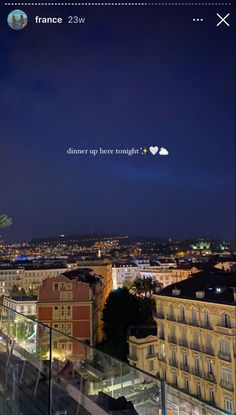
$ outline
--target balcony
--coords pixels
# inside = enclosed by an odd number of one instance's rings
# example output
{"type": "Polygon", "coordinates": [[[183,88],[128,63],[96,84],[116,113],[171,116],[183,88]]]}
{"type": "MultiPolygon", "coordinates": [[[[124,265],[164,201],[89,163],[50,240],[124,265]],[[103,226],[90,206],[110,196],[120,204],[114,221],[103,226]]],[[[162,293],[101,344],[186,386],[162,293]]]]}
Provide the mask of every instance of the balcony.
{"type": "Polygon", "coordinates": [[[157,357],[157,353],[155,352],[149,352],[151,353],[147,353],[146,358],[147,359],[149,359],[157,357]]]}
{"type": "Polygon", "coordinates": [[[127,356],[127,359],[131,361],[136,362],[138,361],[138,359],[137,355],[133,354],[131,354],[127,356]]]}
{"type": "Polygon", "coordinates": [[[210,322],[201,322],[200,327],[207,330],[212,330],[212,324],[211,326],[210,322]]]}
{"type": "Polygon", "coordinates": [[[204,374],[204,378],[209,381],[213,383],[216,383],[216,379],[214,374],[213,373],[209,373],[205,372],[204,374]]]}
{"type": "Polygon", "coordinates": [[[228,327],[226,327],[218,325],[218,326],[215,327],[215,331],[221,334],[227,335],[230,336],[236,336],[236,328],[228,327]]]}
{"type": "Polygon", "coordinates": [[[168,342],[171,343],[178,345],[176,344],[178,344],[176,336],[168,336],[168,342]]]}
{"type": "Polygon", "coordinates": [[[189,323],[189,325],[196,327],[199,327],[200,323],[199,325],[199,321],[195,320],[190,320],[189,323]]]}
{"type": "Polygon", "coordinates": [[[222,380],[221,380],[220,384],[221,388],[222,388],[228,391],[232,392],[234,391],[234,387],[232,383],[233,382],[229,382],[222,380]]]}
{"type": "Polygon", "coordinates": [[[203,372],[198,368],[194,368],[193,367],[192,372],[193,375],[198,377],[203,378],[203,372]]]}
{"type": "Polygon", "coordinates": [[[160,312],[157,311],[153,313],[153,317],[157,319],[165,319],[165,316],[163,312],[159,311],[160,312]]]}
{"type": "Polygon", "coordinates": [[[189,346],[188,340],[184,338],[180,338],[182,339],[179,339],[179,345],[183,347],[188,348],[189,346]]]}
{"type": "Polygon", "coordinates": [[[212,347],[213,346],[204,346],[203,348],[203,352],[208,355],[213,356],[215,356],[215,353],[212,347]]]}
{"type": "Polygon", "coordinates": [[[166,319],[169,321],[176,322],[176,317],[175,316],[171,314],[167,314],[166,319]]]}
{"type": "Polygon", "coordinates": [[[179,365],[176,359],[169,359],[169,364],[174,367],[177,368],[179,368],[179,365]]]}
{"type": "Polygon", "coordinates": [[[166,363],[166,357],[164,355],[160,354],[158,354],[157,357],[158,360],[162,362],[166,363]]]}
{"type": "Polygon", "coordinates": [[[182,317],[178,317],[177,320],[178,323],[185,324],[189,324],[187,319],[182,317]]]}
{"type": "Polygon", "coordinates": [[[158,334],[158,338],[161,340],[165,340],[165,336],[164,332],[162,332],[158,334]]]}
{"type": "Polygon", "coordinates": [[[201,349],[201,345],[198,343],[191,343],[190,346],[191,349],[195,351],[199,351],[200,353],[201,349]]]}
{"type": "Polygon", "coordinates": [[[231,355],[227,353],[224,353],[220,351],[218,353],[218,358],[225,361],[230,362],[231,362],[232,358],[231,360],[231,355]]]}
{"type": "Polygon", "coordinates": [[[181,363],[180,365],[180,369],[186,372],[190,373],[190,369],[189,365],[185,363],[181,363]]]}

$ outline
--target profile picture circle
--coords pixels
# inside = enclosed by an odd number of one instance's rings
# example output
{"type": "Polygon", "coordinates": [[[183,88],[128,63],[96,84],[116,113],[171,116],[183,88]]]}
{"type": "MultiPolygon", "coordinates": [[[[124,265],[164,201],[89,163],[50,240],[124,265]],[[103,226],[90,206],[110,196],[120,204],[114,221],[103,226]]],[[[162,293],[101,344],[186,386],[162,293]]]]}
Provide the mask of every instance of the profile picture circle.
{"type": "Polygon", "coordinates": [[[7,20],[9,27],[13,29],[14,30],[21,30],[25,28],[28,22],[28,17],[24,11],[17,9],[9,13],[7,20]]]}

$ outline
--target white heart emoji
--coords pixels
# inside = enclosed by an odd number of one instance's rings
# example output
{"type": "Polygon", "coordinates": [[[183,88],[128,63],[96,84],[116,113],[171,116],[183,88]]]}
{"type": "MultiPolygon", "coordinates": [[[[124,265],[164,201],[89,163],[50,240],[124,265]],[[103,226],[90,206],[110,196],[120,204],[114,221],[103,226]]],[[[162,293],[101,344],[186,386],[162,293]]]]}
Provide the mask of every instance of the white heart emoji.
{"type": "Polygon", "coordinates": [[[149,151],[150,149],[151,154],[154,156],[158,151],[158,147],[156,146],[150,146],[149,151]]]}

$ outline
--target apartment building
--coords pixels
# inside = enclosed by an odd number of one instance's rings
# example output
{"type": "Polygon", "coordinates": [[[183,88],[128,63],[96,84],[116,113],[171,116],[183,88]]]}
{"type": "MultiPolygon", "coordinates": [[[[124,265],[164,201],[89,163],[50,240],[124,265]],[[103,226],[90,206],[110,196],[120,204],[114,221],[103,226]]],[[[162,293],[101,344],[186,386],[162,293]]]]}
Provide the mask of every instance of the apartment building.
{"type": "Polygon", "coordinates": [[[143,278],[151,277],[153,279],[161,283],[163,287],[165,287],[172,284],[176,284],[178,282],[190,277],[190,276],[199,271],[196,267],[188,268],[164,268],[157,266],[150,266],[149,268],[140,270],[140,276],[143,278]]]}
{"type": "Polygon", "coordinates": [[[153,296],[156,302],[156,312],[154,316],[157,324],[158,336],[158,375],[172,385],[212,405],[225,410],[231,413],[235,413],[236,369],[235,360],[236,348],[236,273],[205,273],[201,272],[197,275],[165,288],[153,296]]]}
{"type": "Polygon", "coordinates": [[[94,275],[100,276],[102,278],[103,282],[103,301],[105,302],[108,296],[113,289],[112,270],[112,263],[110,260],[106,259],[93,259],[89,260],[86,260],[77,262],[77,267],[78,269],[83,268],[89,268],[91,273],[94,275]]]}
{"type": "Polygon", "coordinates": [[[18,313],[20,313],[26,316],[32,317],[36,317],[36,312],[37,296],[32,295],[30,296],[22,295],[18,295],[16,296],[6,297],[5,295],[3,298],[3,306],[5,306],[18,313]]]}
{"type": "Polygon", "coordinates": [[[67,267],[61,264],[53,265],[45,265],[36,263],[36,264],[15,265],[4,267],[0,267],[0,296],[9,296],[12,289],[14,285],[18,286],[24,289],[27,293],[30,292],[37,293],[42,284],[42,281],[46,278],[52,278],[66,271],[67,271],[67,267]]]}
{"type": "Polygon", "coordinates": [[[139,267],[133,261],[127,260],[121,260],[117,261],[114,261],[112,266],[112,270],[113,288],[115,289],[123,286],[125,282],[131,283],[138,277],[140,276],[139,267]]]}
{"type": "Polygon", "coordinates": [[[22,287],[22,280],[24,271],[23,269],[8,267],[6,268],[0,268],[0,296],[6,296],[10,295],[11,290],[14,285],[21,287],[22,287]]]}
{"type": "MultiPolygon", "coordinates": [[[[103,285],[102,279],[91,274],[89,269],[80,269],[66,272],[53,278],[48,278],[44,280],[42,286],[39,290],[37,306],[37,317],[39,321],[59,331],[75,338],[92,346],[96,344],[98,333],[102,324],[101,317],[102,307],[103,285]]],[[[71,353],[80,353],[81,351],[76,349],[77,343],[66,340],[62,337],[58,339],[53,339],[53,345],[54,351],[57,350],[59,354],[67,351],[71,353]]]]}
{"type": "Polygon", "coordinates": [[[157,372],[158,368],[157,355],[158,350],[157,335],[157,328],[149,328],[147,327],[143,328],[138,327],[131,330],[131,332],[128,338],[129,351],[128,360],[131,365],[135,367],[143,370],[155,376],[157,372]]]}

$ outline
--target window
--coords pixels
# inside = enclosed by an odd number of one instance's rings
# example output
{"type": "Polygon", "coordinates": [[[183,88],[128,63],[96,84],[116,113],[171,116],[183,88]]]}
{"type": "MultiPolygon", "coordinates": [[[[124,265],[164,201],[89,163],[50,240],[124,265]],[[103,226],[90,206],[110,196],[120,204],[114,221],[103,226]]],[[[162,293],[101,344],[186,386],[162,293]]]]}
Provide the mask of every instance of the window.
{"type": "Polygon", "coordinates": [[[160,339],[164,339],[164,327],[162,323],[161,323],[159,327],[159,337],[160,339]]]}
{"type": "Polygon", "coordinates": [[[71,306],[67,306],[67,315],[66,313],[67,318],[71,318],[71,306]]]}
{"type": "Polygon", "coordinates": [[[231,327],[230,320],[230,316],[228,314],[224,314],[223,317],[223,326],[227,328],[230,328],[231,327]]]}
{"type": "Polygon", "coordinates": [[[174,339],[176,337],[176,333],[174,325],[171,330],[171,335],[174,339]]]}
{"type": "Polygon", "coordinates": [[[56,320],[66,320],[66,319],[70,320],[71,318],[71,306],[60,306],[58,307],[53,307],[53,319],[56,320]]]}
{"type": "Polygon", "coordinates": [[[171,351],[172,357],[172,362],[174,362],[175,364],[176,360],[176,349],[172,349],[172,353],[171,351]]]}
{"type": "Polygon", "coordinates": [[[54,283],[54,290],[57,291],[59,290],[59,284],[58,283],[54,283]]]}
{"type": "Polygon", "coordinates": [[[185,390],[189,391],[189,381],[188,377],[185,377],[184,380],[184,386],[185,390]]]}
{"type": "Polygon", "coordinates": [[[200,345],[199,340],[199,335],[198,331],[194,331],[193,334],[193,344],[194,346],[198,346],[200,345]]]}
{"type": "Polygon", "coordinates": [[[221,368],[221,380],[224,386],[231,386],[232,384],[232,371],[228,368],[225,367],[221,368]]]}
{"type": "Polygon", "coordinates": [[[160,315],[163,315],[164,314],[163,303],[160,303],[159,305],[159,309],[160,315]]]}
{"type": "Polygon", "coordinates": [[[204,313],[204,322],[206,327],[209,327],[210,325],[210,321],[209,312],[207,309],[204,313]]]}
{"type": "Polygon", "coordinates": [[[208,373],[211,375],[213,375],[214,371],[213,373],[213,361],[212,360],[208,360],[208,373]]]}
{"type": "Polygon", "coordinates": [[[234,412],[234,408],[233,401],[227,397],[225,397],[224,400],[224,406],[225,410],[226,410],[233,413],[234,412]]]}
{"type": "Polygon", "coordinates": [[[196,393],[198,397],[201,397],[201,385],[202,384],[198,383],[196,385],[196,393]]]}
{"type": "Polygon", "coordinates": [[[214,405],[215,403],[215,393],[213,388],[211,388],[209,392],[210,403],[211,401],[214,405]]]}
{"type": "Polygon", "coordinates": [[[71,283],[67,283],[66,285],[66,289],[71,290],[72,290],[72,284],[71,283]]]}
{"type": "Polygon", "coordinates": [[[63,301],[71,301],[72,299],[72,292],[70,291],[64,291],[60,292],[60,300],[63,301]]]}
{"type": "Polygon", "coordinates": [[[178,382],[177,375],[176,373],[173,373],[173,384],[176,386],[178,386],[178,382]]]}
{"type": "Polygon", "coordinates": [[[185,322],[186,321],[185,308],[186,307],[182,306],[180,308],[180,317],[181,321],[185,322]]]}
{"type": "Polygon", "coordinates": [[[197,319],[198,321],[197,316],[197,310],[194,308],[193,307],[192,314],[192,320],[193,324],[197,324],[197,319]]]}
{"type": "Polygon", "coordinates": [[[183,352],[183,356],[182,354],[183,360],[183,366],[187,366],[188,364],[188,356],[187,352],[183,352]]]}
{"type": "Polygon", "coordinates": [[[195,371],[198,372],[200,371],[200,361],[199,356],[195,356],[194,359],[194,361],[195,371]]]}
{"type": "Polygon", "coordinates": [[[154,346],[152,345],[148,345],[147,348],[147,354],[149,355],[153,355],[154,353],[154,346]]]}
{"type": "Polygon", "coordinates": [[[228,341],[224,340],[220,340],[219,343],[219,350],[220,354],[227,356],[230,356],[230,345],[228,341]]]}
{"type": "Polygon", "coordinates": [[[169,309],[169,314],[170,318],[172,318],[173,320],[174,316],[174,308],[172,304],[170,304],[169,309]]]}
{"type": "Polygon", "coordinates": [[[154,362],[152,359],[149,363],[149,371],[153,371],[154,369],[154,362]]]}

